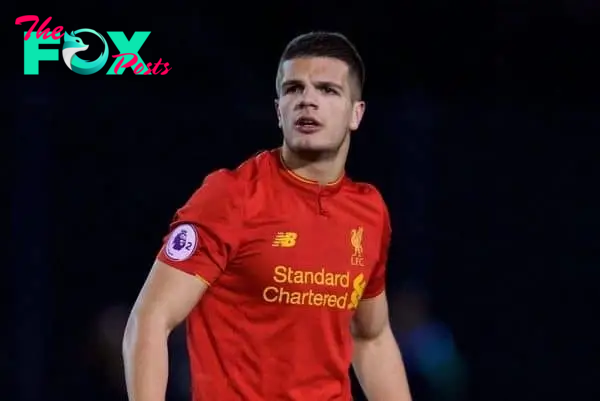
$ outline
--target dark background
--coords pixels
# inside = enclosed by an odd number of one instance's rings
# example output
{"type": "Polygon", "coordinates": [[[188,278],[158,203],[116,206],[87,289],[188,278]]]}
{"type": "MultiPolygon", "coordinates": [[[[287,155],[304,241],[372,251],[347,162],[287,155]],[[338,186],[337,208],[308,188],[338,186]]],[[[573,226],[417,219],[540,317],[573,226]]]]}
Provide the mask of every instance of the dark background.
{"type": "MultiPolygon", "coordinates": [[[[597,135],[600,129],[597,50],[600,3],[580,0],[558,3],[420,1],[399,4],[347,3],[340,7],[322,3],[225,4],[205,6],[177,1],[130,6],[114,2],[20,8],[1,19],[11,29],[10,42],[19,44],[29,26],[14,26],[17,16],[36,13],[42,21],[52,15],[51,28],[110,30],[153,32],[139,52],[146,62],[168,61],[173,69],[166,76],[105,76],[107,67],[93,76],[80,76],[68,70],[62,61],[41,63],[39,76],[23,76],[22,45],[16,46],[12,77],[15,93],[7,110],[12,113],[11,146],[11,248],[13,260],[6,279],[9,298],[4,362],[8,385],[3,399],[23,401],[124,400],[119,346],[125,318],[145,278],[173,214],[212,169],[234,167],[257,151],[280,145],[273,104],[275,76],[279,55],[290,38],[309,30],[340,30],[356,43],[367,65],[365,121],[353,141],[347,172],[354,178],[376,184],[389,204],[394,231],[389,270],[392,321],[409,371],[415,400],[598,400],[594,300],[599,266],[591,259],[598,242],[593,161],[598,157],[597,135]]],[[[185,352],[180,331],[173,336],[170,401],[187,400],[185,352]]]]}

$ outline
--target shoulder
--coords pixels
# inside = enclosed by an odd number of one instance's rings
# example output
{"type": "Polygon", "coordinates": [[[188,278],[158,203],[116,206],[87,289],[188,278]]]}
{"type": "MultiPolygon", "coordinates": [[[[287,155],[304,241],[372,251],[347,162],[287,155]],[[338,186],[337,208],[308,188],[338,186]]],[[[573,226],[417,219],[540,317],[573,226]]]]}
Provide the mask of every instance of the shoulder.
{"type": "Polygon", "coordinates": [[[252,157],[245,160],[236,167],[232,169],[224,168],[218,169],[211,172],[205,177],[202,186],[210,184],[211,185],[235,186],[242,185],[255,179],[259,176],[262,170],[260,165],[265,163],[265,152],[260,152],[252,157]]]}
{"type": "Polygon", "coordinates": [[[269,152],[260,152],[244,161],[236,167],[232,169],[223,168],[210,172],[204,179],[201,185],[197,190],[195,195],[198,194],[210,193],[220,197],[223,200],[231,198],[234,200],[239,200],[245,197],[250,186],[255,182],[261,179],[269,171],[265,167],[269,161],[269,152]]]}
{"type": "Polygon", "coordinates": [[[388,207],[381,192],[375,185],[368,183],[349,180],[348,189],[356,201],[355,203],[360,205],[369,210],[377,226],[381,226],[385,230],[390,230],[390,219],[388,207]]]}
{"type": "Polygon", "coordinates": [[[348,188],[355,196],[359,196],[360,198],[368,201],[372,205],[376,206],[387,213],[387,206],[385,201],[381,193],[378,188],[374,185],[369,183],[364,182],[360,182],[349,180],[348,188]]]}

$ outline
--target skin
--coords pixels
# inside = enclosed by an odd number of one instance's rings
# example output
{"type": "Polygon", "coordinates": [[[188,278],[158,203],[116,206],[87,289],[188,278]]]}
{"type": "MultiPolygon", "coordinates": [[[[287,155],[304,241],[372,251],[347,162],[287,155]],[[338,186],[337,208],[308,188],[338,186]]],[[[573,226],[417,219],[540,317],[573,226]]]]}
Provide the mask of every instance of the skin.
{"type": "Polygon", "coordinates": [[[299,175],[309,179],[325,183],[334,181],[342,175],[348,154],[351,132],[359,128],[365,109],[365,102],[356,99],[358,90],[357,86],[352,78],[347,64],[341,60],[323,57],[312,57],[288,60],[281,64],[279,76],[279,98],[275,101],[279,127],[283,133],[283,158],[287,165],[299,175]],[[323,126],[318,132],[308,135],[298,131],[294,125],[300,116],[309,116],[317,119],[323,126]]]}
{"type": "MultiPolygon", "coordinates": [[[[338,59],[314,57],[289,60],[281,65],[279,96],[275,103],[279,125],[283,132],[283,157],[286,164],[300,176],[325,183],[334,181],[342,175],[348,153],[351,132],[359,127],[365,108],[365,103],[357,99],[357,89],[346,64],[338,59]],[[312,116],[322,123],[322,129],[310,136],[297,131],[294,125],[300,115],[312,116]]],[[[207,284],[160,261],[155,261],[128,319],[123,342],[123,352],[127,390],[130,401],[165,401],[168,373],[168,355],[167,340],[172,330],[186,318],[207,289],[207,284]]],[[[400,354],[389,325],[386,295],[383,293],[372,299],[362,301],[355,314],[352,330],[355,340],[353,363],[357,376],[370,401],[409,401],[410,397],[400,354]]]]}
{"type": "Polygon", "coordinates": [[[128,396],[130,401],[165,401],[168,375],[168,353],[167,340],[173,329],[185,319],[203,295],[207,288],[205,283],[198,279],[157,260],[154,264],[136,301],[129,317],[126,327],[123,342],[123,355],[128,396]]]}
{"type": "MultiPolygon", "coordinates": [[[[359,99],[358,88],[347,64],[341,60],[324,57],[306,57],[285,61],[280,68],[279,98],[275,102],[279,126],[283,133],[283,159],[287,166],[302,177],[323,183],[333,182],[342,175],[348,154],[351,133],[358,129],[365,111],[365,103],[359,99]],[[300,116],[311,116],[324,125],[321,130],[308,135],[298,131],[294,125],[300,116]]],[[[385,292],[376,297],[361,301],[353,319],[352,332],[354,339],[353,367],[365,394],[370,401],[410,401],[411,397],[400,352],[390,327],[387,298],[385,292]]]]}

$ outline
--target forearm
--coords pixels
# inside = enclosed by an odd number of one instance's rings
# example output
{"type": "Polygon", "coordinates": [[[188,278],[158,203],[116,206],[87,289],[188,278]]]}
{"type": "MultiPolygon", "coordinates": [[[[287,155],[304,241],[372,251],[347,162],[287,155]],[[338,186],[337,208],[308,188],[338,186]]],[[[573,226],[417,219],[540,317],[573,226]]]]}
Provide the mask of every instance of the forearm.
{"type": "Polygon", "coordinates": [[[132,317],[127,325],[123,343],[123,353],[126,384],[129,401],[165,401],[168,376],[168,341],[169,332],[164,326],[151,321],[151,319],[143,319],[132,317]]]}
{"type": "Polygon", "coordinates": [[[410,401],[411,397],[404,366],[400,352],[391,330],[388,325],[376,338],[355,338],[353,361],[354,370],[363,390],[369,401],[410,401]]]}

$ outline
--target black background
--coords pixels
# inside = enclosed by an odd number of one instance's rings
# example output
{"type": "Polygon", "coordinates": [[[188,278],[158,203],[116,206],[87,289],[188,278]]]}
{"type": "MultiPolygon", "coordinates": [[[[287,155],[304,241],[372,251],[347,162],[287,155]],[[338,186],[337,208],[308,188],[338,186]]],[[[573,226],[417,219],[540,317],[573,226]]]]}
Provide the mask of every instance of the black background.
{"type": "MultiPolygon", "coordinates": [[[[367,66],[365,121],[354,139],[347,171],[353,178],[376,183],[390,206],[394,232],[389,284],[391,297],[408,279],[426,286],[435,316],[452,329],[456,343],[469,368],[469,399],[481,401],[597,399],[595,352],[599,340],[593,329],[598,267],[592,257],[598,242],[594,163],[598,156],[597,28],[600,6],[584,0],[566,3],[470,2],[347,3],[343,5],[293,2],[202,5],[176,1],[138,5],[116,3],[22,7],[1,19],[9,27],[11,45],[21,43],[23,31],[13,20],[24,13],[53,18],[49,28],[62,24],[68,31],[82,29],[152,32],[140,53],[146,62],[168,61],[173,69],[165,76],[104,75],[108,66],[93,76],[80,76],[68,70],[62,61],[41,63],[38,76],[23,76],[21,46],[16,46],[12,76],[15,93],[6,103],[14,124],[4,135],[10,135],[11,175],[11,263],[8,277],[10,302],[5,344],[9,400],[119,399],[96,368],[105,351],[95,342],[99,316],[113,305],[131,306],[159,247],[172,215],[212,169],[235,166],[257,151],[280,145],[273,104],[276,67],[283,46],[294,36],[309,30],[340,30],[359,48],[367,66]]],[[[433,399],[425,393],[414,400],[433,399]]],[[[119,363],[112,370],[121,375],[119,363]]]]}

